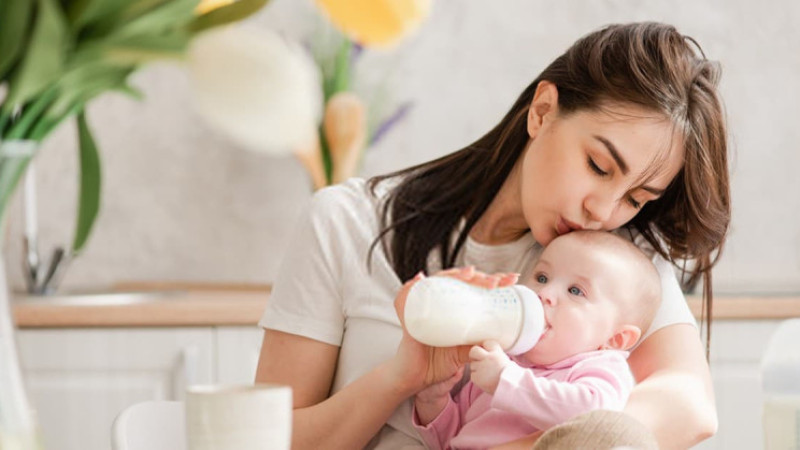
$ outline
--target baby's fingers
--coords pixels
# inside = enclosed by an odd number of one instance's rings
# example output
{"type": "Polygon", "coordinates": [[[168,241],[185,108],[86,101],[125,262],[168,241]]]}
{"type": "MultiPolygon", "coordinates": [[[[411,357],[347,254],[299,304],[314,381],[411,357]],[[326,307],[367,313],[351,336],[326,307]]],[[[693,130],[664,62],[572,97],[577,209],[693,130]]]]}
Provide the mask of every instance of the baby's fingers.
{"type": "Polygon", "coordinates": [[[502,352],[503,350],[499,343],[496,341],[492,340],[488,340],[483,343],[483,348],[487,353],[488,355],[488,352],[502,352]]]}
{"type": "Polygon", "coordinates": [[[484,359],[488,356],[488,352],[482,347],[478,345],[471,347],[469,352],[469,356],[470,360],[475,361],[479,361],[484,359]]]}

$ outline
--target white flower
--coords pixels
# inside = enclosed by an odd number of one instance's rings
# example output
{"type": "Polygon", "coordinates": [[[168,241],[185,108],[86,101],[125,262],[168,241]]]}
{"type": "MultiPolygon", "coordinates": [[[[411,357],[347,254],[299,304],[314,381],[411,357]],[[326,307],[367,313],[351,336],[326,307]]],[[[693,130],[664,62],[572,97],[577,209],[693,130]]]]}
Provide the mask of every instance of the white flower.
{"type": "Polygon", "coordinates": [[[194,39],[188,53],[189,66],[196,106],[200,114],[213,126],[247,149],[277,155],[291,153],[295,147],[306,145],[315,138],[321,114],[322,98],[320,76],[317,67],[303,49],[270,31],[232,26],[206,32],[194,39]]]}

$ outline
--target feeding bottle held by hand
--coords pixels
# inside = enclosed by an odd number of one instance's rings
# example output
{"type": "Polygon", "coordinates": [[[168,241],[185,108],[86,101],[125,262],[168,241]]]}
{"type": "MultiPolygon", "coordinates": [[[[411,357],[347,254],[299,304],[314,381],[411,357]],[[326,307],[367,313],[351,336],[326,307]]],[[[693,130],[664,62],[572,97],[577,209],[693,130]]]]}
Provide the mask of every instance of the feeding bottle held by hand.
{"type": "Polygon", "coordinates": [[[425,344],[438,347],[479,344],[487,340],[496,340],[506,352],[513,355],[525,353],[534,346],[541,336],[545,325],[543,309],[538,295],[526,286],[520,285],[491,289],[474,286],[454,278],[439,276],[434,276],[422,279],[414,284],[408,293],[404,314],[405,325],[411,337],[425,344]]]}

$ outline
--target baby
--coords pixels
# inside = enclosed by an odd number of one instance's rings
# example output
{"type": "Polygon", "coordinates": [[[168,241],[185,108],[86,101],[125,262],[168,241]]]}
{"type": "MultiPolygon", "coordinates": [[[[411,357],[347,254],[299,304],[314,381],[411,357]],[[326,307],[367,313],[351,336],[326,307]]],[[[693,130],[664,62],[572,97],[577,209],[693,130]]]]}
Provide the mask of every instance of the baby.
{"type": "Polygon", "coordinates": [[[521,438],[561,423],[577,415],[596,409],[622,410],[634,383],[626,360],[628,353],[648,327],[660,303],[660,278],[651,261],[632,243],[611,233],[596,231],[577,231],[557,237],[546,247],[525,284],[537,292],[544,306],[545,331],[536,346],[527,353],[511,358],[504,353],[497,342],[489,341],[470,350],[470,381],[456,394],[450,393],[461,377],[461,370],[450,379],[427,388],[416,395],[412,422],[427,446],[432,449],[487,448],[521,438]]]}

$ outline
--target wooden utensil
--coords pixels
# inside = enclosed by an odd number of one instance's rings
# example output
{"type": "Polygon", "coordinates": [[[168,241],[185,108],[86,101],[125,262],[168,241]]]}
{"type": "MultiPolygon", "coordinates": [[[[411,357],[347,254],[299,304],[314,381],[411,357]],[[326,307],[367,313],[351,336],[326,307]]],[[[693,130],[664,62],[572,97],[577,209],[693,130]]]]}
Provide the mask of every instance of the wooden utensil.
{"type": "Polygon", "coordinates": [[[314,139],[307,145],[294,148],[294,156],[298,159],[308,172],[311,178],[314,190],[318,190],[327,185],[327,182],[324,169],[318,136],[315,134],[314,139]]]}
{"type": "Polygon", "coordinates": [[[325,109],[323,121],[323,130],[330,149],[333,166],[333,182],[338,183],[355,175],[366,139],[366,113],[364,104],[358,96],[351,92],[339,92],[330,98],[325,109]]]}

